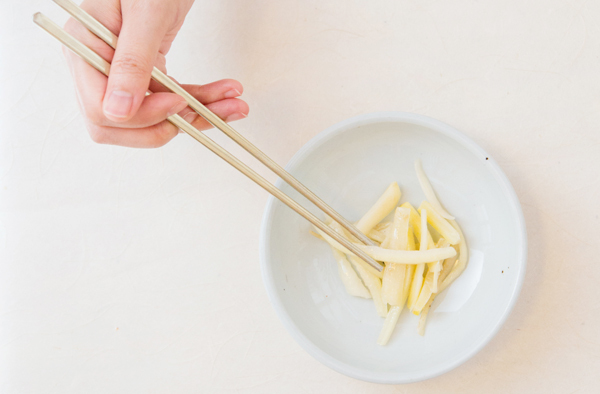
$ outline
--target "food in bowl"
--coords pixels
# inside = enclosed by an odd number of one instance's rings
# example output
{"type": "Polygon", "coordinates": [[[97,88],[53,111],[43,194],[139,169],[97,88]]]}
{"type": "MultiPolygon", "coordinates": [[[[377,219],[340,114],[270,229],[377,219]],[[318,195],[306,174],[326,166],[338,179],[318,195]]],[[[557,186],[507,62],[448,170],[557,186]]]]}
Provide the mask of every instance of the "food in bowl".
{"type": "Polygon", "coordinates": [[[384,262],[384,270],[379,273],[319,229],[313,234],[329,243],[338,266],[338,271],[347,293],[353,296],[373,299],[376,312],[385,319],[377,343],[382,346],[388,343],[404,306],[414,314],[419,315],[418,334],[424,335],[427,316],[435,297],[449,286],[465,270],[468,260],[468,251],[463,232],[453,216],[447,212],[439,201],[422,167],[421,160],[416,160],[415,168],[419,182],[426,197],[417,210],[408,201],[398,206],[402,194],[397,183],[393,182],[376,202],[355,225],[379,246],[364,246],[338,223],[328,218],[326,222],[331,228],[361,248],[374,259],[384,262]],[[392,220],[385,220],[392,213],[392,220]]]}

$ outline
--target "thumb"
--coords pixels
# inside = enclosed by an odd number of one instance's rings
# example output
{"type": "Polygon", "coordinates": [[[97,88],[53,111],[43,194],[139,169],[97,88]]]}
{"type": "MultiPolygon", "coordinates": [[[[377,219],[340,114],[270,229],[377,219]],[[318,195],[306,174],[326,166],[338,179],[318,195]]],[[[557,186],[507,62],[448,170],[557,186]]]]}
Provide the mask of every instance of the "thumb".
{"type": "Polygon", "coordinates": [[[167,31],[166,18],[161,18],[156,11],[144,10],[142,6],[130,11],[123,7],[123,22],[118,42],[112,62],[106,90],[103,102],[103,113],[109,119],[116,122],[123,122],[132,118],[138,110],[144,98],[149,86],[152,70],[162,41],[167,31]]]}

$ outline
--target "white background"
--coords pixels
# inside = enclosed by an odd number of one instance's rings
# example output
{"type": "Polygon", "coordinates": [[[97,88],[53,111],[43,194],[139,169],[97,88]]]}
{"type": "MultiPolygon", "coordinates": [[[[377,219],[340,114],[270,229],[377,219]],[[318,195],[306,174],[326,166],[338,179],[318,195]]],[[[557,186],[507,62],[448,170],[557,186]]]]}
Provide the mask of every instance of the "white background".
{"type": "MultiPolygon", "coordinates": [[[[600,389],[600,245],[600,1],[397,1],[338,0],[334,1],[197,1],[168,58],[169,72],[182,82],[204,83],[227,77],[242,80],[251,115],[234,126],[282,165],[304,144],[327,126],[357,114],[383,110],[400,110],[432,116],[461,130],[494,156],[513,184],[524,208],[530,245],[527,273],[520,299],[504,327],[484,350],[456,370],[428,381],[402,386],[385,386],[356,381],[328,369],[302,351],[280,324],[266,297],[258,266],[258,234],[267,194],[184,134],[159,150],[138,150],[96,145],[87,137],[59,45],[31,22],[32,13],[42,10],[61,24],[67,17],[49,0],[0,1],[0,393],[443,393],[597,393],[600,389]]],[[[229,140],[211,133],[228,149],[245,158],[229,140]]]]}

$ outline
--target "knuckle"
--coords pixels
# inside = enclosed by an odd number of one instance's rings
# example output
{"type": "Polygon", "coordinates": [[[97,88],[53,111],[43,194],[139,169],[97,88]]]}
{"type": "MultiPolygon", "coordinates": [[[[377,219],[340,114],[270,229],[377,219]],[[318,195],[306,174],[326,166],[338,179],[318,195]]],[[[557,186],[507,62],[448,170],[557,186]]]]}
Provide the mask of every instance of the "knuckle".
{"type": "Polygon", "coordinates": [[[151,147],[154,148],[162,147],[166,144],[178,134],[178,132],[176,128],[170,124],[166,122],[162,122],[157,128],[155,134],[154,132],[154,137],[151,142],[151,147]]]}
{"type": "Polygon", "coordinates": [[[115,71],[116,72],[122,74],[126,74],[136,76],[144,76],[149,73],[152,67],[147,60],[142,57],[142,56],[130,53],[121,54],[113,59],[111,68],[111,72],[115,71]]]}
{"type": "Polygon", "coordinates": [[[166,59],[165,55],[160,52],[159,52],[156,59],[155,66],[156,67],[164,73],[166,73],[166,59]]]}
{"type": "Polygon", "coordinates": [[[90,124],[94,126],[100,126],[105,124],[106,120],[106,119],[101,108],[101,106],[94,106],[93,108],[89,108],[89,107],[84,108],[84,112],[85,116],[90,124]]]}
{"type": "Polygon", "coordinates": [[[103,128],[93,125],[88,124],[88,132],[92,141],[93,141],[98,144],[108,144],[110,143],[108,134],[103,128]]]}

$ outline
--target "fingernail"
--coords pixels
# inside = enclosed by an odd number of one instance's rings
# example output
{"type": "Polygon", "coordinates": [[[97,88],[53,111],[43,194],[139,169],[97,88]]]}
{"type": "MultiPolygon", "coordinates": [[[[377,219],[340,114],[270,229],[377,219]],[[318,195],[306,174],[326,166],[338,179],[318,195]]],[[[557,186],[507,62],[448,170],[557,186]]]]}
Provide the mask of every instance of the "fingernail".
{"type": "Polygon", "coordinates": [[[240,92],[236,89],[232,89],[228,91],[224,94],[225,99],[226,98],[234,98],[240,96],[241,96],[241,92],[240,92]]]}
{"type": "Polygon", "coordinates": [[[248,116],[240,112],[236,112],[238,113],[234,113],[228,116],[227,115],[226,121],[229,122],[239,120],[247,117],[248,116]]]}
{"type": "Polygon", "coordinates": [[[183,116],[184,120],[191,124],[195,121],[198,116],[198,115],[196,112],[192,111],[183,116]]]}
{"type": "Polygon", "coordinates": [[[187,107],[187,102],[181,102],[175,105],[168,111],[167,116],[168,117],[172,115],[176,114],[180,112],[187,107]]]}
{"type": "Polygon", "coordinates": [[[133,96],[131,93],[123,91],[112,91],[104,102],[104,106],[103,110],[105,115],[116,118],[124,118],[128,116],[131,110],[133,102],[133,96]]]}

